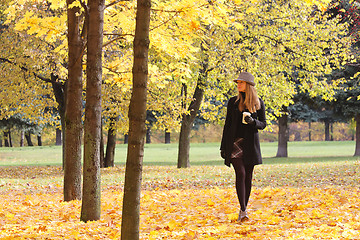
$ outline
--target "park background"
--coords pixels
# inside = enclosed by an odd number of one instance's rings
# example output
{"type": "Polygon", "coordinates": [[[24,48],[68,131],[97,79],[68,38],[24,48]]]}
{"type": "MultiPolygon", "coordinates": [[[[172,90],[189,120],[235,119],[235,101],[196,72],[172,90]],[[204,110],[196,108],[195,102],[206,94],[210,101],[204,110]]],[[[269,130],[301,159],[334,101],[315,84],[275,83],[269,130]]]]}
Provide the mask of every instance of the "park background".
{"type": "MultiPolygon", "coordinates": [[[[184,169],[177,168],[177,143],[145,144],[145,150],[142,187],[140,239],[291,239],[358,239],[360,228],[358,211],[359,205],[359,187],[360,158],[352,156],[355,146],[354,141],[293,141],[288,144],[289,157],[276,158],[277,142],[261,142],[264,164],[256,167],[254,173],[253,190],[248,209],[251,220],[241,223],[236,223],[238,204],[234,184],[234,174],[233,169],[226,167],[219,155],[219,143],[192,143],[190,153],[191,167],[184,169]]],[[[63,201],[63,174],[61,158],[61,146],[44,146],[0,148],[0,189],[1,201],[0,215],[1,219],[0,234],[1,239],[119,239],[121,230],[121,212],[125,172],[126,144],[118,144],[116,148],[115,167],[101,169],[102,213],[100,220],[84,223],[79,221],[81,204],[81,200],[63,201]]]]}
{"type": "MultiPolygon", "coordinates": [[[[356,126],[354,121],[350,121],[349,123],[343,122],[337,122],[328,124],[328,131],[326,131],[326,124],[322,122],[315,122],[311,123],[307,122],[297,122],[289,123],[288,132],[288,141],[348,141],[355,140],[355,136],[356,126]]],[[[15,126],[11,131],[11,145],[9,141],[6,144],[4,137],[1,137],[1,142],[0,146],[9,147],[10,145],[14,147],[26,146],[42,146],[61,145],[61,132],[53,127],[45,127],[39,135],[30,133],[28,135],[31,140],[29,145],[28,139],[25,138],[23,130],[19,130],[15,126]]],[[[190,139],[192,143],[198,143],[221,142],[222,129],[224,126],[212,124],[203,124],[201,125],[196,125],[191,133],[190,139]]],[[[166,133],[158,129],[154,129],[148,128],[145,138],[145,142],[148,144],[155,143],[166,143],[166,133]]],[[[259,133],[261,142],[275,142],[278,138],[278,127],[276,123],[259,133]]],[[[175,143],[179,141],[179,133],[168,131],[169,143],[175,143]]],[[[116,140],[116,144],[122,144],[126,143],[126,135],[117,135],[116,140]]],[[[105,146],[107,138],[106,139],[105,128],[103,131],[103,139],[105,146]]]]}
{"type": "MultiPolygon", "coordinates": [[[[337,122],[328,124],[328,131],[326,131],[326,124],[322,122],[297,122],[289,123],[288,132],[288,141],[346,141],[355,140],[356,125],[354,121],[350,121],[349,123],[343,122],[337,122]]],[[[222,133],[223,126],[212,124],[204,124],[200,125],[196,125],[191,133],[190,139],[192,143],[199,143],[220,142],[222,133]]],[[[43,128],[41,133],[37,134],[29,134],[31,140],[31,144],[35,146],[61,145],[61,132],[53,127],[52,126],[43,128]],[[40,143],[38,140],[40,135],[40,143]]],[[[157,129],[148,128],[145,138],[145,142],[148,144],[153,143],[165,143],[166,141],[165,132],[157,129]]],[[[16,147],[25,146],[29,146],[29,142],[25,138],[24,131],[17,129],[15,125],[11,132],[11,146],[16,147]]],[[[276,123],[260,132],[259,132],[261,142],[275,142],[278,138],[278,127],[276,123]]],[[[169,143],[175,143],[179,141],[179,133],[169,131],[169,143]]],[[[122,135],[117,135],[116,144],[122,144],[126,143],[126,136],[122,135]]],[[[10,143],[5,143],[4,137],[1,137],[1,142],[0,146],[8,147],[10,143]]],[[[107,132],[103,128],[103,140],[105,145],[107,140],[105,132],[107,132]]]]}
{"type": "MultiPolygon", "coordinates": [[[[243,238],[294,239],[356,239],[359,235],[359,198],[358,181],[360,146],[359,128],[358,91],[359,66],[358,62],[359,2],[355,1],[304,1],[174,1],[171,5],[164,1],[153,1],[155,8],[151,8],[148,0],[134,2],[108,1],[97,0],[81,1],[46,1],[26,0],[16,1],[2,0],[1,9],[1,84],[0,112],[5,146],[14,141],[15,147],[1,147],[0,217],[0,234],[3,239],[51,238],[98,239],[136,239],[140,237],[144,239],[234,239],[243,238]],[[236,223],[238,205],[233,184],[233,170],[223,165],[219,155],[219,138],[227,100],[235,93],[232,80],[242,69],[256,74],[258,93],[266,102],[269,127],[275,131],[262,133],[263,165],[257,167],[250,210],[252,218],[246,223],[236,223]],[[101,170],[101,128],[110,140],[110,131],[116,129],[122,134],[129,132],[129,152],[119,136],[116,148],[116,160],[101,170]],[[47,128],[48,123],[61,127],[67,135],[63,148],[53,145],[54,128],[47,128]],[[161,141],[162,132],[170,133],[173,139],[170,144],[141,144],[147,127],[154,142],[161,141]],[[21,145],[31,134],[37,135],[39,147],[16,147],[20,139],[21,145]],[[183,140],[181,133],[189,134],[193,126],[191,141],[183,140]],[[145,152],[143,182],[141,186],[143,148],[145,152]],[[216,123],[204,128],[195,121],[216,123]],[[310,124],[314,130],[310,135],[305,126],[310,124]],[[296,141],[307,136],[313,141],[296,141]],[[155,117],[157,121],[149,121],[148,117],[155,117]],[[296,126],[303,130],[295,134],[296,126]],[[335,141],[340,134],[343,141],[335,141]],[[100,114],[105,122],[102,128],[100,114]],[[105,21],[97,18],[106,15],[105,21]],[[140,26],[135,32],[135,22],[140,26]],[[131,94],[140,97],[130,99],[131,94]],[[150,57],[148,74],[148,52],[150,57]]],[[[105,140],[107,148],[112,143],[105,140]]]]}

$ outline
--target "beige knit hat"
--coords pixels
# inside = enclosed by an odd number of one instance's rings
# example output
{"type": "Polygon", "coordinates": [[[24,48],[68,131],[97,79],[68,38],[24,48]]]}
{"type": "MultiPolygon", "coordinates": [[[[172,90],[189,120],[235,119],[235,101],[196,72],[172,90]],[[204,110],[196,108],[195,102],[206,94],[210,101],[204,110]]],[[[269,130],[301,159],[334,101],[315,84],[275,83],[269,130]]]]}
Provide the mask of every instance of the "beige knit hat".
{"type": "Polygon", "coordinates": [[[243,81],[248,83],[253,86],[255,86],[254,77],[251,73],[245,72],[241,72],[238,77],[239,78],[237,78],[232,81],[236,82],[239,81],[243,81]]]}

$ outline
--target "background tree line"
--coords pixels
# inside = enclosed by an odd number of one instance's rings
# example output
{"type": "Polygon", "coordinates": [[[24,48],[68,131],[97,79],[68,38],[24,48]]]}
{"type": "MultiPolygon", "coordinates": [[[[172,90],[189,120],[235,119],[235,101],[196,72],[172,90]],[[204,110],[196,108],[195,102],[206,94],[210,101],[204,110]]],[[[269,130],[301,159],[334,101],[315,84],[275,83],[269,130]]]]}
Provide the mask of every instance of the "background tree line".
{"type": "MultiPolygon", "coordinates": [[[[354,120],[346,121],[335,119],[329,123],[323,122],[311,122],[302,120],[294,119],[289,114],[288,133],[289,141],[347,141],[355,140],[355,132],[356,128],[354,120]]],[[[52,126],[48,126],[41,130],[41,143],[39,146],[37,139],[39,135],[30,133],[30,137],[32,145],[28,143],[27,138],[25,138],[25,131],[20,128],[16,125],[12,125],[10,132],[12,145],[9,145],[4,135],[7,131],[1,135],[1,147],[42,146],[61,145],[61,130],[52,126]]],[[[210,123],[197,118],[193,127],[190,138],[192,143],[199,143],[218,142],[221,137],[222,129],[222,125],[210,123]]],[[[146,129],[145,144],[170,143],[177,143],[179,140],[179,133],[160,130],[147,125],[146,129]]],[[[260,133],[262,142],[273,142],[278,140],[278,123],[274,122],[271,129],[269,128],[260,133]]],[[[111,134],[111,141],[115,141],[115,144],[128,144],[128,135],[111,134]]],[[[104,149],[104,155],[107,153],[106,148],[108,144],[112,145],[109,141],[109,132],[103,127],[103,136],[102,142],[104,149]]]]}

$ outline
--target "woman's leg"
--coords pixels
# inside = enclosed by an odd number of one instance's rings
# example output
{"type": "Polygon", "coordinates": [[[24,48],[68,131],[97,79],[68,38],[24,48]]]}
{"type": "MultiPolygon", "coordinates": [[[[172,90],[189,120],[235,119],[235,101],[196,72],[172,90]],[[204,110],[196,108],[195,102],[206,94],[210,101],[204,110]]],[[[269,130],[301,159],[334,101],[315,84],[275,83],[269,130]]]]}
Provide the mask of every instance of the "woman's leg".
{"type": "Polygon", "coordinates": [[[246,173],[245,166],[243,163],[242,159],[232,159],[231,162],[234,168],[236,177],[235,178],[235,182],[236,190],[241,209],[243,211],[247,210],[246,209],[247,200],[246,196],[247,191],[246,190],[246,173]]]}
{"type": "Polygon", "coordinates": [[[245,183],[246,193],[245,202],[245,206],[247,206],[251,192],[252,185],[252,181],[254,166],[252,165],[245,165],[245,183]]]}

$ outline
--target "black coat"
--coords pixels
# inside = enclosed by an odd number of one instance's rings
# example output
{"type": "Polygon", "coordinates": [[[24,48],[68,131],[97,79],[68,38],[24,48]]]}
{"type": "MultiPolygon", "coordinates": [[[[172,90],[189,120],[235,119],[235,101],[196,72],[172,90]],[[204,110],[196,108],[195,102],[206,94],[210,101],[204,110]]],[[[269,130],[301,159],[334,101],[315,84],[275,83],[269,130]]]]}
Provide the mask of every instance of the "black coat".
{"type": "Polygon", "coordinates": [[[259,140],[258,131],[264,129],[266,126],[265,107],[264,103],[260,98],[260,103],[261,107],[255,113],[250,114],[255,121],[253,124],[242,124],[242,117],[243,113],[238,110],[238,105],[239,101],[235,102],[238,97],[233,97],[229,99],[227,107],[227,112],[222,138],[220,150],[225,152],[225,165],[230,166],[230,157],[232,150],[234,141],[238,132],[238,127],[241,127],[243,129],[242,136],[244,138],[243,145],[243,160],[245,165],[255,165],[262,164],[262,158],[260,148],[260,144],[259,140]]]}

